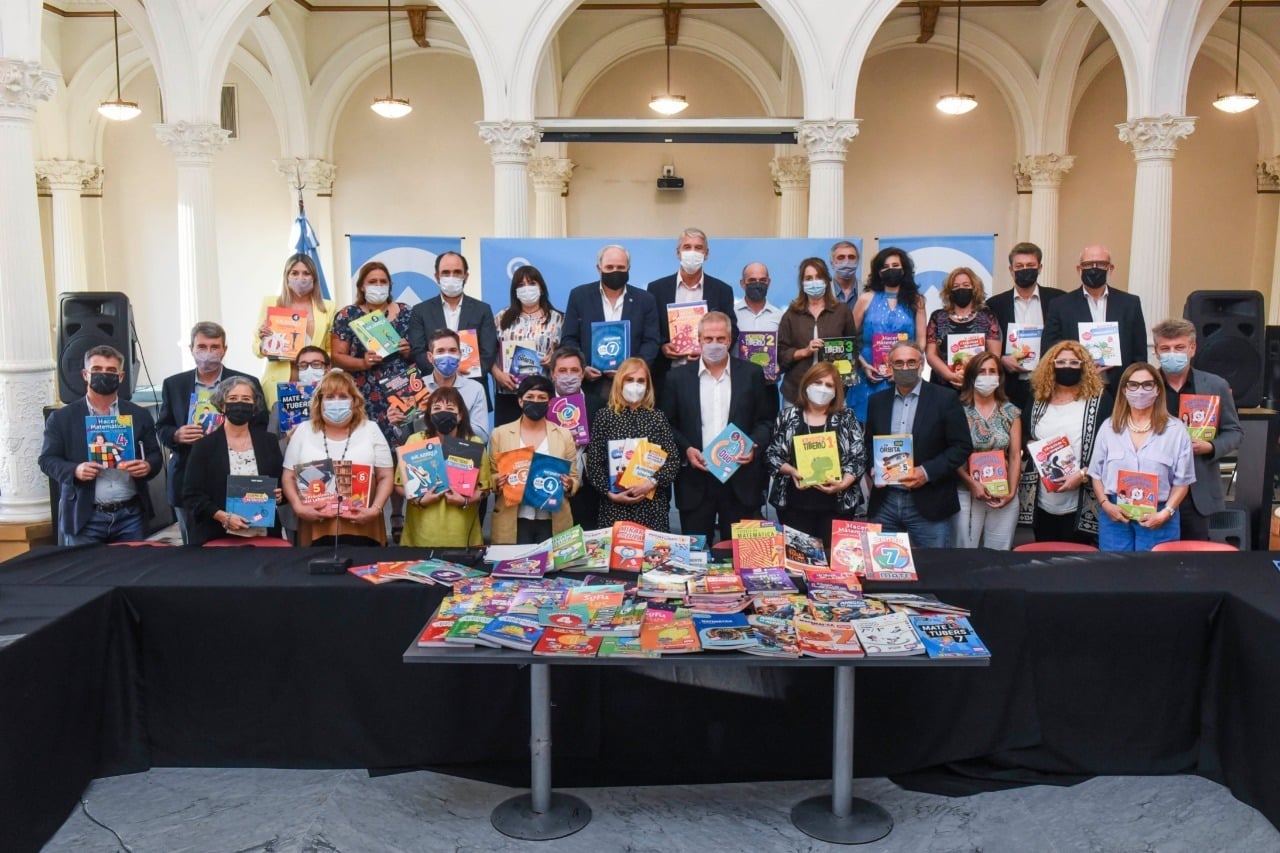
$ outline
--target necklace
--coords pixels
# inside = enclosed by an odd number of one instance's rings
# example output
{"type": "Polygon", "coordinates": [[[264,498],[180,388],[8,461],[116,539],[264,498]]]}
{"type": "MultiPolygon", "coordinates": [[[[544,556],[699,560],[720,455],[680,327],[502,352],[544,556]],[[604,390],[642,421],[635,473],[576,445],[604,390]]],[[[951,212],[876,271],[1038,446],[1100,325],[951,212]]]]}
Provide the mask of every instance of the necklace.
{"type": "MultiPolygon", "coordinates": [[[[351,435],[350,429],[348,427],[347,435],[344,441],[343,449],[341,457],[336,461],[340,463],[345,461],[349,447],[351,435]]],[[[334,462],[329,447],[326,430],[322,429],[322,437],[324,445],[326,458],[334,462]]]]}
{"type": "Polygon", "coordinates": [[[1139,427],[1131,417],[1128,424],[1130,432],[1138,434],[1144,434],[1150,432],[1152,428],[1152,421],[1149,419],[1144,427],[1139,427]]]}

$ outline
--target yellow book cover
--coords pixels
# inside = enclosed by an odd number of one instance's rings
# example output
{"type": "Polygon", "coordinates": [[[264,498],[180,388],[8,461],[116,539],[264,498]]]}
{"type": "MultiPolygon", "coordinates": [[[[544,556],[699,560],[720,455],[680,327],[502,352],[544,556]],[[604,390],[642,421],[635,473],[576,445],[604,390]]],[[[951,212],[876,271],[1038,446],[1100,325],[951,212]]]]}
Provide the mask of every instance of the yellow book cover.
{"type": "Polygon", "coordinates": [[[794,438],[796,465],[802,484],[813,485],[839,480],[842,476],[836,435],[833,431],[810,434],[797,434],[794,438]]]}
{"type": "MultiPolygon", "coordinates": [[[[647,439],[641,438],[636,450],[632,455],[626,468],[620,476],[619,483],[622,488],[626,489],[647,480],[655,480],[657,472],[664,465],[667,458],[667,453],[661,446],[651,443],[647,439]]],[[[652,491],[647,497],[652,500],[652,491]]]]}

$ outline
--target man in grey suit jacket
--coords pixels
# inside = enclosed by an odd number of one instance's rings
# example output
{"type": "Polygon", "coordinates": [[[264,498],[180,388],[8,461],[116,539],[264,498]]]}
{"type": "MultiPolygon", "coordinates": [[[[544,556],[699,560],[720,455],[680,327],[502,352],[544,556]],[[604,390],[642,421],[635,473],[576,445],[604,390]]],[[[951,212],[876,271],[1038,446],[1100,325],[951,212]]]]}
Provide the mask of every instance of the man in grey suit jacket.
{"type": "Polygon", "coordinates": [[[424,301],[413,307],[410,316],[409,330],[410,356],[416,363],[424,376],[433,370],[430,360],[431,335],[437,330],[446,328],[456,332],[475,329],[480,353],[480,374],[472,377],[484,388],[487,406],[492,409],[488,379],[497,358],[497,334],[492,309],[487,303],[464,294],[463,289],[469,277],[469,265],[462,255],[452,252],[445,252],[436,257],[435,268],[436,278],[441,290],[440,295],[424,301]]]}
{"type": "Polygon", "coordinates": [[[1207,540],[1209,531],[1209,514],[1225,509],[1219,459],[1235,452],[1244,436],[1229,384],[1222,377],[1190,367],[1196,348],[1196,328],[1191,322],[1179,318],[1158,323],[1152,330],[1156,353],[1165,385],[1167,406],[1171,415],[1179,418],[1181,398],[1187,395],[1207,395],[1219,397],[1219,421],[1216,434],[1212,440],[1192,439],[1196,480],[1192,485],[1189,498],[1183,503],[1180,511],[1182,539],[1207,540]]]}

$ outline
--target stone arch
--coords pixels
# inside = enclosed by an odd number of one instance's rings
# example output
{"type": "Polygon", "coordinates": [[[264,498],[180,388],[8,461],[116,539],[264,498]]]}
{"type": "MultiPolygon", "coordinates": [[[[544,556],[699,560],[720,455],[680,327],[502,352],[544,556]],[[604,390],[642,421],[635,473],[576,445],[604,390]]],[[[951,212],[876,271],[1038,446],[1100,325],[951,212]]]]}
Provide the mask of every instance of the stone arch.
{"type": "Polygon", "coordinates": [[[311,118],[309,108],[311,101],[310,83],[303,58],[292,33],[286,34],[272,17],[257,17],[249,24],[249,31],[253,33],[262,49],[276,99],[268,99],[278,120],[283,122],[281,134],[281,151],[283,155],[308,156],[309,152],[311,118]]]}
{"type": "MultiPolygon", "coordinates": [[[[780,78],[764,56],[749,42],[725,28],[694,18],[681,21],[680,48],[710,56],[728,65],[743,78],[759,99],[766,115],[780,116],[784,102],[780,78]]],[[[559,106],[559,116],[574,116],[582,98],[595,82],[617,64],[635,54],[659,49],[666,43],[658,21],[642,20],[633,22],[613,31],[587,49],[567,72],[561,87],[559,106]]]]}
{"type": "MultiPolygon", "coordinates": [[[[1073,7],[1059,18],[1050,35],[1042,62],[1037,122],[1042,147],[1040,151],[1028,151],[1025,153],[1067,153],[1071,121],[1076,109],[1079,77],[1088,43],[1099,23],[1090,9],[1073,7]]],[[[1115,56],[1113,47],[1111,57],[1115,56]]]]}
{"type": "MultiPolygon", "coordinates": [[[[101,163],[103,154],[102,144],[106,121],[97,113],[96,108],[100,102],[114,96],[115,84],[114,47],[110,41],[92,53],[81,65],[67,84],[67,115],[89,117],[84,121],[70,122],[68,130],[68,149],[71,156],[101,163]]],[[[143,70],[155,66],[136,33],[121,34],[120,47],[121,85],[125,86],[143,70]]]]}
{"type": "MultiPolygon", "coordinates": [[[[862,68],[874,42],[880,37],[887,18],[898,6],[897,0],[875,0],[861,10],[860,16],[853,22],[847,38],[838,55],[839,59],[834,69],[830,86],[832,101],[830,114],[837,118],[853,118],[855,114],[856,91],[862,68]]],[[[809,89],[814,83],[802,70],[802,81],[805,91],[806,117],[818,117],[810,113],[810,99],[809,89]]]]}

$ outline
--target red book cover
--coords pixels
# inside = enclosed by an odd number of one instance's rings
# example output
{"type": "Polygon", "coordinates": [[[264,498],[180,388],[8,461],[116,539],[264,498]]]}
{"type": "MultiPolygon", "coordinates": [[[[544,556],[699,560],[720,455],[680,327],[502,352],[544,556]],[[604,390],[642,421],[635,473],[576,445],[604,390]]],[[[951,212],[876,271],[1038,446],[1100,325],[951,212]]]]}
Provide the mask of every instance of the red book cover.
{"type": "Polygon", "coordinates": [[[532,651],[534,655],[557,656],[595,657],[602,639],[598,637],[590,637],[581,631],[568,631],[553,627],[547,627],[532,651]]]}
{"type": "Polygon", "coordinates": [[[633,571],[642,571],[646,528],[640,524],[628,521],[620,521],[613,524],[611,551],[609,566],[610,570],[633,571]]]}
{"type": "Polygon", "coordinates": [[[832,526],[832,552],[830,562],[832,571],[861,575],[865,574],[865,537],[868,532],[879,532],[881,527],[878,523],[836,519],[832,526]]]}
{"type": "Polygon", "coordinates": [[[968,461],[968,465],[970,476],[974,481],[982,483],[992,495],[1001,496],[1008,495],[1010,489],[1007,468],[1007,459],[1004,451],[978,451],[971,454],[968,461]]]}
{"type": "Polygon", "coordinates": [[[1137,471],[1119,470],[1117,474],[1116,504],[1129,519],[1138,520],[1157,511],[1159,481],[1157,474],[1137,471]]]}

